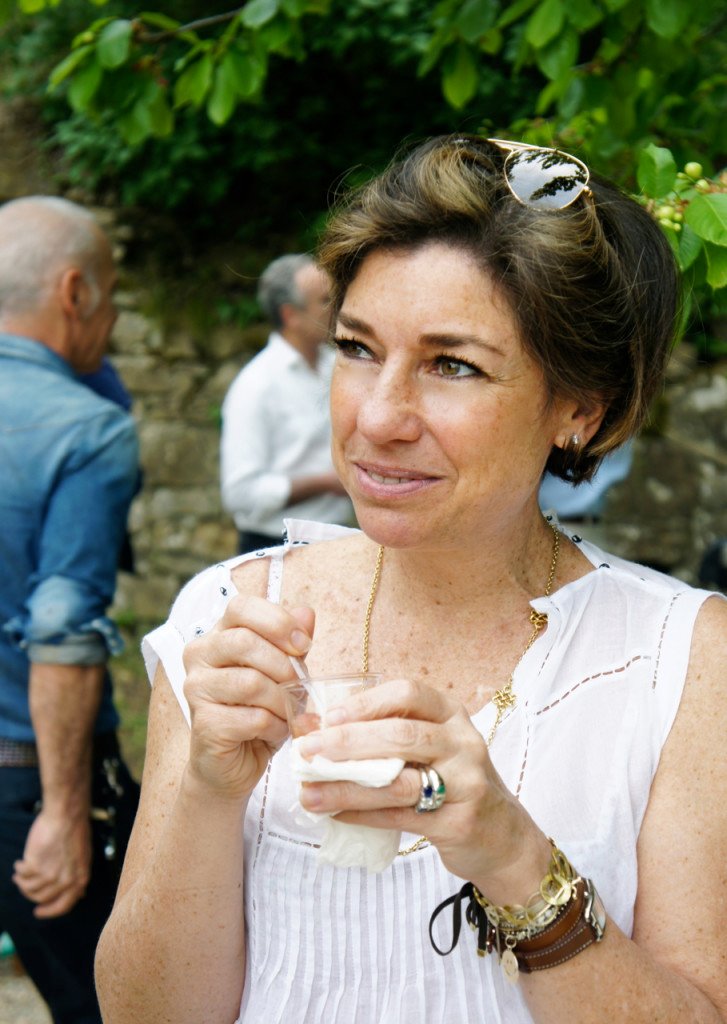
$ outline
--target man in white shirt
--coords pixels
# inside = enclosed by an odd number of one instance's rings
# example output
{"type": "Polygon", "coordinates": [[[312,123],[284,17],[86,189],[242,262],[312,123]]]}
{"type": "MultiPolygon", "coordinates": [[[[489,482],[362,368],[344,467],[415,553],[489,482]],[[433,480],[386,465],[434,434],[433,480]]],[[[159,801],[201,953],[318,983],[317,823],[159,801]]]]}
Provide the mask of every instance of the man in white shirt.
{"type": "Polygon", "coordinates": [[[223,506],[232,514],[240,535],[240,553],[281,543],[285,516],[347,525],[352,519],[352,508],[331,463],[328,388],[333,354],[323,347],[328,328],[329,283],[327,277],[307,254],[282,256],[269,265],[260,278],[257,300],[274,328],[264,349],[240,371],[227,393],[222,407],[221,484],[223,506]]]}

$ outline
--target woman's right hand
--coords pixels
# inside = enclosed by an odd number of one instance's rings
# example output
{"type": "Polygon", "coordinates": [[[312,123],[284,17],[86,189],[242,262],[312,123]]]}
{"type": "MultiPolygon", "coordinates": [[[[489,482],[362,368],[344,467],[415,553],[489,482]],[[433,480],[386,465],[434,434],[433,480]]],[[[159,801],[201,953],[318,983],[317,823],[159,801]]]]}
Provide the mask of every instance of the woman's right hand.
{"type": "Polygon", "coordinates": [[[289,610],[259,597],[238,595],[231,599],[222,617],[211,631],[187,644],[183,656],[187,674],[184,689],[191,713],[191,734],[188,770],[196,780],[219,795],[238,800],[246,798],[253,790],[271,757],[284,741],[288,733],[283,693],[278,684],[296,678],[288,656],[302,657],[310,647],[314,624],[314,611],[306,606],[289,610]]]}

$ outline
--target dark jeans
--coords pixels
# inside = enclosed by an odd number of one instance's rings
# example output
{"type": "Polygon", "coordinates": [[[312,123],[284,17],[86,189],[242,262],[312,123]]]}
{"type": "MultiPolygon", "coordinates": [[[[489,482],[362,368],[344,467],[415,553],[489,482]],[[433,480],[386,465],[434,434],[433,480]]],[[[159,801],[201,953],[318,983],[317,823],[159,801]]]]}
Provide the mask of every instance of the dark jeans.
{"type": "Polygon", "coordinates": [[[276,537],[250,531],[239,531],[238,536],[239,544],[238,553],[243,554],[265,548],[282,545],[283,541],[282,534],[276,537]]]}
{"type": "Polygon", "coordinates": [[[112,907],[129,835],[138,803],[139,788],[118,756],[107,745],[105,752],[94,754],[93,807],[116,808],[116,820],[113,828],[106,822],[93,822],[93,859],[91,880],[85,895],[66,915],[40,921],[33,916],[34,904],[23,896],[12,881],[13,863],[22,857],[26,838],[35,815],[35,806],[41,795],[39,774],[36,768],[0,767],[0,931],[9,933],[25,969],[49,1007],[55,1024],[103,1024],[96,998],[93,974],[94,953],[100,933],[112,907]],[[113,859],[106,857],[115,845],[113,859]]]}

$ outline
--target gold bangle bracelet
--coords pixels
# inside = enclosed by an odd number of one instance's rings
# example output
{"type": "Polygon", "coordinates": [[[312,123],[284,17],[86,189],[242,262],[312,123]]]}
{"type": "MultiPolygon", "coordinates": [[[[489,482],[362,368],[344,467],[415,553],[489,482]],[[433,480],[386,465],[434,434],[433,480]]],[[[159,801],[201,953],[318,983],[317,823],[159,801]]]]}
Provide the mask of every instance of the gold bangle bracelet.
{"type": "Polygon", "coordinates": [[[556,847],[552,839],[548,839],[552,847],[551,858],[548,871],[542,880],[538,891],[532,895],[524,905],[515,905],[496,906],[490,901],[473,885],[473,894],[475,899],[485,912],[489,922],[503,934],[520,933],[521,937],[530,936],[547,927],[557,918],[563,907],[571,900],[575,883],[580,879],[563,852],[556,847]]]}

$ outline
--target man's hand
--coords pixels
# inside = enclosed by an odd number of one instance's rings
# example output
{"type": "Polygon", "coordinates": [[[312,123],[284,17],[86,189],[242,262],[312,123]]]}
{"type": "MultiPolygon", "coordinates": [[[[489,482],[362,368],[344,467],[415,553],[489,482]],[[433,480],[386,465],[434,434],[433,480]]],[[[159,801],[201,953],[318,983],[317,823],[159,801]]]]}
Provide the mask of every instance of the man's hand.
{"type": "Polygon", "coordinates": [[[53,918],[67,913],[84,894],[89,880],[92,852],[89,816],[57,817],[41,810],[28,833],[23,859],[15,862],[13,880],[23,895],[37,904],[34,914],[39,918],[53,918]]]}

